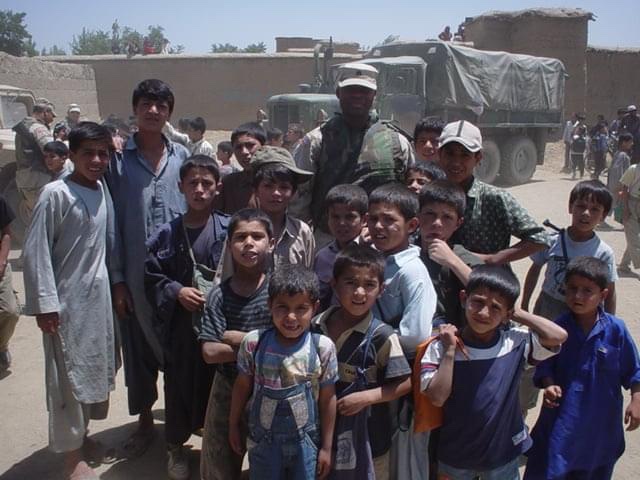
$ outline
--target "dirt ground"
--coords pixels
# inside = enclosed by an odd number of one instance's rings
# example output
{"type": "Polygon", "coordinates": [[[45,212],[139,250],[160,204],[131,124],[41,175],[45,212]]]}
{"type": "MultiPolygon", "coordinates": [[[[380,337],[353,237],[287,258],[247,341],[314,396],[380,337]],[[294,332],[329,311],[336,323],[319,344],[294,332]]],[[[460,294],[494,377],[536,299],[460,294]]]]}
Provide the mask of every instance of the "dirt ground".
{"type": "MultiPolygon", "coordinates": [[[[0,480],[32,479],[58,479],[61,462],[60,457],[47,451],[47,416],[44,393],[44,374],[41,335],[32,317],[21,317],[11,345],[13,363],[10,373],[0,380],[0,411],[4,412],[0,429],[0,480]]],[[[567,175],[559,174],[562,156],[562,145],[554,144],[548,147],[547,164],[539,168],[531,182],[509,189],[539,222],[548,218],[557,225],[566,225],[569,220],[567,212],[568,194],[574,183],[567,175]]],[[[158,435],[151,448],[142,458],[130,461],[122,460],[99,468],[100,478],[107,480],[136,479],[140,480],[166,478],[166,455],[162,438],[163,402],[162,397],[155,405],[154,414],[158,423],[158,435]]],[[[123,375],[120,370],[116,390],[112,393],[109,419],[91,424],[92,433],[106,445],[119,446],[134,429],[134,418],[128,415],[123,375]]],[[[640,277],[628,275],[621,278],[617,284],[618,300],[618,315],[625,319],[636,341],[640,342],[640,321],[637,295],[640,277]]],[[[637,478],[640,470],[640,431],[626,434],[627,450],[616,466],[614,478],[624,480],[637,478]]],[[[614,249],[617,258],[621,257],[625,244],[623,232],[618,224],[597,233],[614,249]]],[[[198,479],[197,468],[201,440],[194,435],[189,443],[192,447],[191,457],[193,470],[192,479],[198,479]]],[[[522,281],[529,265],[529,260],[522,260],[513,265],[522,281]]],[[[23,300],[22,273],[14,270],[14,284],[23,300]]],[[[210,136],[216,142],[224,139],[228,133],[216,132],[210,136]]],[[[530,425],[537,417],[536,411],[527,418],[530,425]]],[[[17,258],[20,251],[12,251],[11,258],[17,258]]],[[[625,393],[625,407],[629,397],[625,393]]],[[[162,391],[162,380],[158,386],[162,391]]]]}

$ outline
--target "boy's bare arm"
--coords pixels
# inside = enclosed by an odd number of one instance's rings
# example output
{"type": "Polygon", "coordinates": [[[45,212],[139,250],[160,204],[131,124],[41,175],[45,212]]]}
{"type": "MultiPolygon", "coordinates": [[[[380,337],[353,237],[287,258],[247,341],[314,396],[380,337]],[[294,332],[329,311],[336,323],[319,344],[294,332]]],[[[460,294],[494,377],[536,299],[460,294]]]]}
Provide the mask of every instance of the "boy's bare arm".
{"type": "Polygon", "coordinates": [[[537,284],[542,267],[542,265],[538,265],[533,262],[527,273],[524,284],[521,303],[521,308],[525,311],[529,311],[529,303],[533,292],[537,284]]]}
{"type": "Polygon", "coordinates": [[[617,297],[615,287],[615,282],[610,282],[607,288],[608,290],[607,298],[606,296],[604,303],[604,308],[606,312],[615,315],[617,303],[617,297]]]}
{"type": "Polygon", "coordinates": [[[378,387],[350,394],[343,397],[337,402],[337,407],[340,414],[347,416],[356,414],[368,406],[379,403],[384,403],[401,397],[411,391],[411,376],[405,378],[401,378],[378,387]]]}
{"type": "Polygon", "coordinates": [[[246,336],[247,332],[238,331],[232,330],[228,330],[224,332],[222,338],[222,342],[232,347],[236,351],[237,351],[241,343],[245,336],[246,336]]]}
{"type": "Polygon", "coordinates": [[[435,406],[440,407],[444,404],[451,394],[453,374],[455,358],[455,353],[457,346],[457,328],[452,325],[445,324],[440,327],[439,341],[443,343],[444,351],[437,370],[431,379],[427,388],[424,392],[435,406]]]}
{"type": "Polygon", "coordinates": [[[513,320],[528,327],[537,334],[541,344],[547,348],[553,348],[558,347],[566,341],[567,337],[567,332],[561,327],[555,323],[543,317],[530,313],[516,307],[513,316],[513,320]]]}
{"type": "Polygon", "coordinates": [[[640,383],[636,383],[631,386],[631,400],[628,406],[625,411],[625,422],[627,425],[627,431],[631,431],[637,429],[640,424],[640,383]]]}
{"type": "Polygon", "coordinates": [[[336,415],[336,402],[335,385],[331,384],[320,387],[318,403],[319,401],[319,406],[321,437],[321,445],[318,454],[318,465],[317,470],[318,478],[326,478],[330,471],[331,467],[331,454],[336,415]]]}
{"type": "Polygon", "coordinates": [[[543,250],[548,247],[543,244],[536,243],[526,240],[522,240],[509,247],[492,254],[476,254],[487,264],[493,264],[500,265],[509,263],[529,256],[539,251],[543,250]]]}
{"type": "Polygon", "coordinates": [[[244,446],[242,443],[242,434],[241,430],[242,418],[245,408],[252,391],[253,383],[253,377],[243,373],[239,373],[234,384],[232,392],[231,403],[229,418],[229,440],[231,447],[238,455],[242,455],[244,451],[244,446]]]}
{"type": "Polygon", "coordinates": [[[429,258],[441,265],[446,266],[452,271],[464,286],[466,286],[471,272],[471,268],[459,258],[444,240],[436,239],[428,246],[429,258]]]}
{"type": "Polygon", "coordinates": [[[237,349],[233,349],[231,346],[221,342],[206,341],[202,343],[202,353],[205,363],[210,364],[214,364],[231,362],[235,362],[236,360],[237,349]]]}
{"type": "Polygon", "coordinates": [[[0,244],[0,280],[4,277],[5,270],[8,262],[8,258],[10,250],[11,242],[11,233],[10,226],[8,225],[1,229],[0,233],[1,237],[0,244]]]}

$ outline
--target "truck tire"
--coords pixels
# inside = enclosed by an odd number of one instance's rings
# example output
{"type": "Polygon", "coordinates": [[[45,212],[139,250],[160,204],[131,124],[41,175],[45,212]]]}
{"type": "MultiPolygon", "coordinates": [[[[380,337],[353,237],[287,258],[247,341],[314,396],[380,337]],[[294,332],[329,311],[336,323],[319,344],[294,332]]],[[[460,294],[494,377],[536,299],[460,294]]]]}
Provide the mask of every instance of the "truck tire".
{"type": "Polygon", "coordinates": [[[22,196],[19,192],[14,177],[3,191],[2,195],[9,206],[14,213],[16,217],[11,224],[11,233],[12,247],[21,249],[24,241],[27,227],[27,223],[25,219],[23,200],[22,196]]]}
{"type": "Polygon", "coordinates": [[[501,177],[506,184],[515,185],[525,183],[531,179],[536,169],[537,161],[537,150],[535,144],[530,138],[523,136],[517,136],[507,140],[503,145],[502,150],[502,154],[501,177]]]}
{"type": "Polygon", "coordinates": [[[501,153],[495,141],[491,140],[483,140],[483,157],[479,164],[474,168],[474,176],[485,183],[493,183],[496,179],[500,171],[501,159],[501,153]]]}

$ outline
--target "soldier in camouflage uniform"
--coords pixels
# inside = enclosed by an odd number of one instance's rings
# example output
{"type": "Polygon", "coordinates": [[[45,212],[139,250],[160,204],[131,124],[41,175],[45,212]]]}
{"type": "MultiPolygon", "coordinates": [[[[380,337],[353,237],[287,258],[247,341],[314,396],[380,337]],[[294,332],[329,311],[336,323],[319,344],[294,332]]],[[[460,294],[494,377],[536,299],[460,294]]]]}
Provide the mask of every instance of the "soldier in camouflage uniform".
{"type": "Polygon", "coordinates": [[[16,186],[22,197],[22,201],[17,213],[27,226],[40,191],[51,179],[51,174],[48,170],[44,161],[43,146],[54,140],[49,127],[56,115],[52,104],[40,98],[38,102],[34,105],[32,115],[24,119],[12,128],[16,134],[15,141],[16,163],[17,167],[16,176],[16,186]]]}
{"type": "Polygon", "coordinates": [[[377,114],[371,111],[377,88],[377,70],[372,66],[360,63],[347,63],[338,68],[336,95],[340,102],[342,113],[336,114],[326,122],[307,134],[296,152],[295,158],[298,166],[315,174],[312,180],[299,188],[298,198],[292,206],[293,214],[302,219],[313,222],[318,239],[318,230],[327,231],[323,217],[323,202],[328,191],[337,184],[352,183],[361,183],[366,190],[370,191],[381,183],[393,180],[408,164],[414,162],[410,141],[385,122],[379,122],[377,114]],[[368,154],[361,157],[362,151],[368,154]]]}

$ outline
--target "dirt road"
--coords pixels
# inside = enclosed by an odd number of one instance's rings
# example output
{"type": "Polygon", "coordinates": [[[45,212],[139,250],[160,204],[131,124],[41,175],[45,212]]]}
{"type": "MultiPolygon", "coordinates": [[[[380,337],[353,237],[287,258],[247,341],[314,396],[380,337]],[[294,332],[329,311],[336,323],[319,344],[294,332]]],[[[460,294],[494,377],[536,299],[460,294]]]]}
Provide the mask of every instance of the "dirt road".
{"type": "MultiPolygon", "coordinates": [[[[22,316],[11,346],[13,364],[10,374],[0,380],[0,410],[3,414],[0,423],[0,480],[58,479],[53,472],[60,471],[60,458],[47,451],[47,418],[44,396],[44,375],[41,336],[33,318],[22,316]]],[[[553,161],[539,170],[531,183],[509,189],[539,221],[548,218],[558,225],[566,225],[569,220],[567,212],[568,195],[573,183],[567,176],[557,174],[561,151],[553,145],[546,156],[553,161]]],[[[166,459],[162,437],[163,399],[156,403],[154,413],[159,423],[158,436],[151,449],[142,458],[132,461],[125,460],[98,468],[102,479],[115,480],[135,479],[140,480],[165,478],[166,459]]],[[[134,428],[133,419],[127,415],[126,391],[123,382],[123,374],[120,370],[116,392],[111,397],[109,420],[92,423],[92,431],[104,444],[119,445],[134,428]]],[[[640,283],[639,277],[625,276],[618,283],[618,315],[625,319],[636,341],[640,342],[640,323],[638,294],[640,283]]],[[[622,480],[637,478],[640,470],[640,430],[627,435],[627,450],[617,465],[614,478],[622,480]]],[[[618,225],[613,229],[600,231],[599,235],[612,246],[619,259],[624,249],[624,236],[618,225]]],[[[193,447],[192,460],[194,471],[192,478],[197,479],[197,463],[200,438],[193,436],[190,443],[193,447]]],[[[516,263],[514,267],[522,281],[530,262],[525,260],[516,263]]],[[[22,276],[20,272],[14,272],[14,283],[23,299],[22,276]]],[[[534,422],[538,412],[530,415],[529,422],[534,422]]],[[[14,251],[11,258],[16,258],[19,252],[14,251]]]]}

